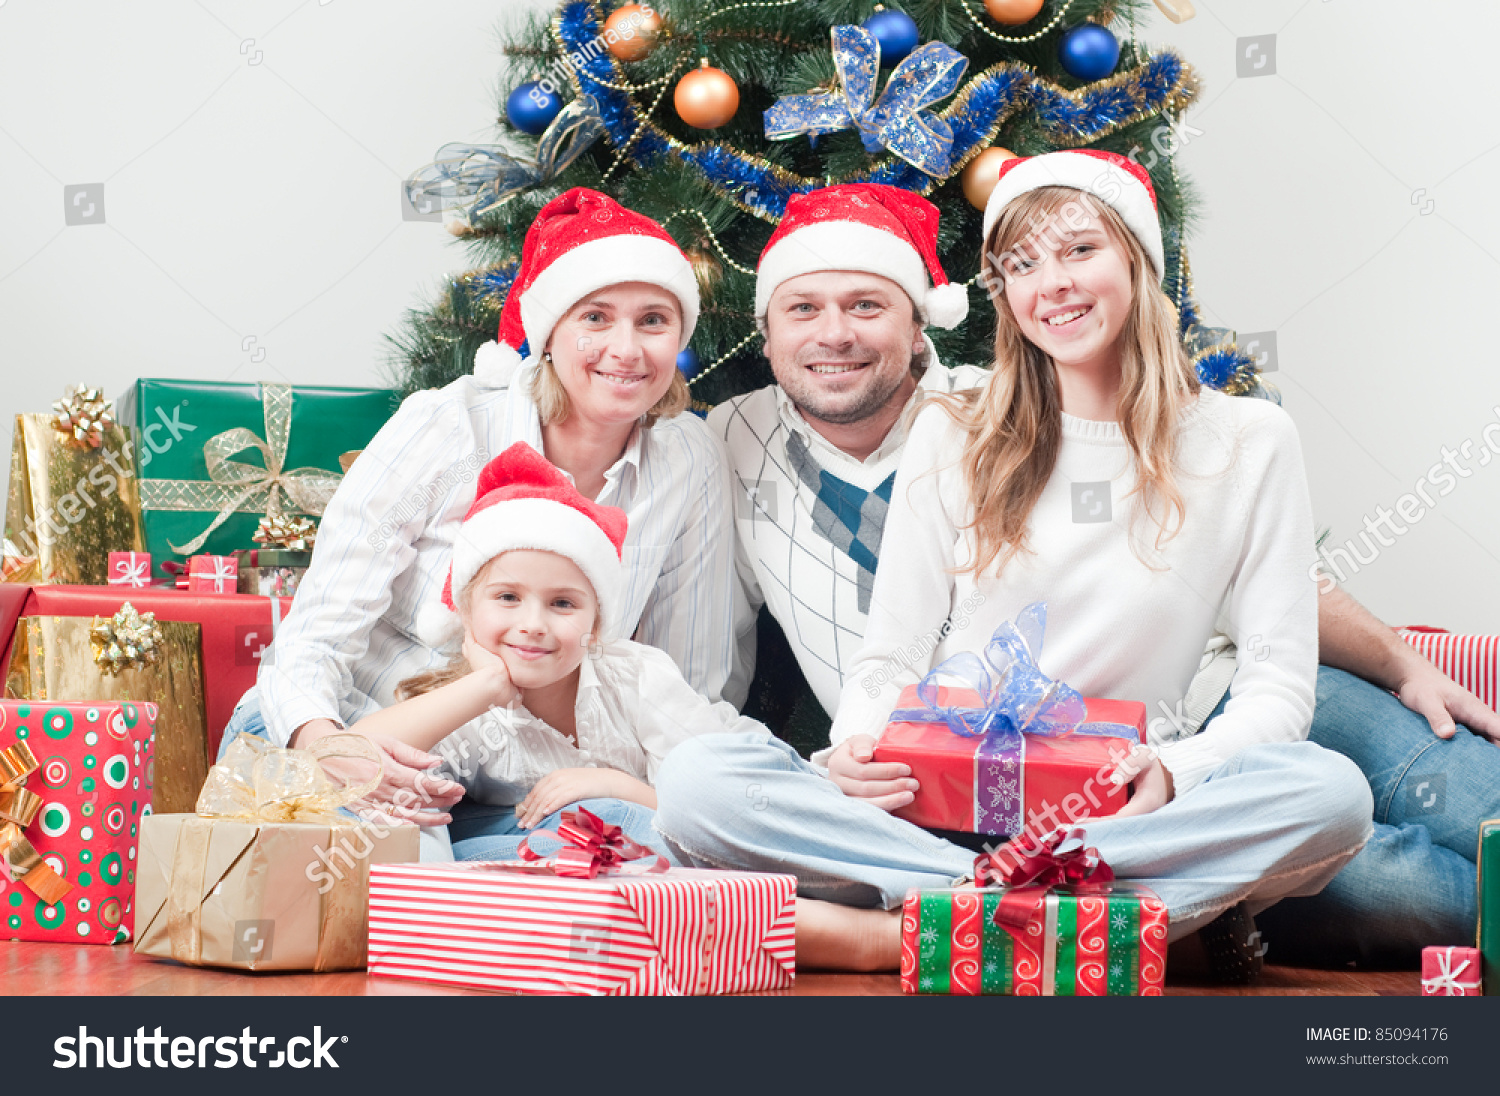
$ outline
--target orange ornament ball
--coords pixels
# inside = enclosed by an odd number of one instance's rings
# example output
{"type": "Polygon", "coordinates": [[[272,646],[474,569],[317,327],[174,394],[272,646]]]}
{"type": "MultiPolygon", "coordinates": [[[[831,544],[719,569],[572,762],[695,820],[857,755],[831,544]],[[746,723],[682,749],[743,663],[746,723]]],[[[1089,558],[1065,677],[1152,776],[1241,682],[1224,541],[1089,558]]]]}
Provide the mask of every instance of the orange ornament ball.
{"type": "Polygon", "coordinates": [[[637,61],[645,57],[655,48],[662,25],[661,15],[648,5],[624,4],[608,16],[603,26],[607,49],[616,59],[627,62],[637,61]]]}
{"type": "Polygon", "coordinates": [[[1000,167],[1007,160],[1016,158],[1016,154],[1005,148],[996,146],[986,149],[973,159],[962,171],[961,184],[965,197],[975,208],[983,210],[998,181],[1000,167]]]}
{"type": "Polygon", "coordinates": [[[679,81],[674,91],[674,106],[680,118],[689,125],[699,129],[713,129],[722,126],[732,118],[739,106],[739,90],[733,78],[721,70],[710,66],[705,58],[699,69],[690,72],[679,81]]]}
{"type": "Polygon", "coordinates": [[[1044,0],[985,0],[985,9],[991,18],[1004,25],[1021,25],[1033,19],[1042,9],[1044,0]]]}

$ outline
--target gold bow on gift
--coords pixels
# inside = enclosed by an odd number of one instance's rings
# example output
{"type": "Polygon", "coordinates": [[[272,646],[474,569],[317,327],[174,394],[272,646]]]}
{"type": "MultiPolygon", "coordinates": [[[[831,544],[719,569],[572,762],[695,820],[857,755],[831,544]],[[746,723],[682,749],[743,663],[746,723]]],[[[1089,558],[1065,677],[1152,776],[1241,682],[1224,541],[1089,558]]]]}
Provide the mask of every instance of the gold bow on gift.
{"type": "Polygon", "coordinates": [[[41,798],[24,787],[25,781],[38,767],[38,762],[25,742],[0,750],[0,863],[13,881],[24,883],[43,902],[49,905],[57,903],[73,889],[73,885],[60,877],[43,860],[22,832],[34,819],[43,804],[41,798]]]}
{"type": "Polygon", "coordinates": [[[261,383],[261,390],[266,436],[264,440],[248,428],[236,427],[212,437],[203,447],[209,481],[146,479],[139,481],[142,508],[172,511],[217,511],[216,517],[200,535],[183,545],[170,545],[173,551],[187,556],[195,553],[221,524],[236,512],[259,513],[273,518],[281,514],[283,493],[294,509],[321,516],[339,483],[341,474],[310,466],[283,472],[291,427],[292,389],[290,385],[261,383]],[[252,447],[261,450],[265,468],[229,458],[252,447]]]}
{"type": "Polygon", "coordinates": [[[200,817],[352,826],[355,820],[337,813],[339,809],[369,794],[381,783],[382,759],[375,747],[363,735],[339,734],[322,737],[305,749],[276,748],[257,736],[241,734],[210,772],[197,801],[196,812],[200,817]],[[345,779],[329,769],[327,763],[342,760],[362,761],[374,766],[374,775],[366,780],[345,779]]]}
{"type": "Polygon", "coordinates": [[[279,515],[262,517],[251,540],[267,549],[282,549],[299,552],[312,552],[319,526],[311,517],[279,515]]]}

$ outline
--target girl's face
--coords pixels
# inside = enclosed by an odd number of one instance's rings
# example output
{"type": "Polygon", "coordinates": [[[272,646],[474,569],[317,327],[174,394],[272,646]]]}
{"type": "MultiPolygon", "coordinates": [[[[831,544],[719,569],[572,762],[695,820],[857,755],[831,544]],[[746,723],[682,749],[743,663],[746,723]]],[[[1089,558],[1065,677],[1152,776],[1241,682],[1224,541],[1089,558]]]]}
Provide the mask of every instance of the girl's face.
{"type": "Polygon", "coordinates": [[[493,558],[475,578],[468,592],[466,624],[475,642],[503,660],[514,685],[522,691],[550,686],[577,670],[587,652],[597,616],[597,602],[591,584],[572,559],[543,550],[512,550],[493,558]]]}
{"type": "Polygon", "coordinates": [[[1119,374],[1121,340],[1133,304],[1131,258],[1122,243],[1115,238],[1103,218],[1082,200],[1068,204],[1042,222],[1042,226],[1005,254],[999,265],[1004,277],[1004,293],[1022,334],[1058,365],[1104,375],[1119,374]]]}
{"type": "Polygon", "coordinates": [[[664,396],[675,374],[682,321],[680,304],[673,294],[655,285],[631,282],[607,287],[578,301],[554,328],[547,348],[561,384],[569,397],[570,412],[599,425],[615,425],[632,422],[648,411],[664,396]]]}

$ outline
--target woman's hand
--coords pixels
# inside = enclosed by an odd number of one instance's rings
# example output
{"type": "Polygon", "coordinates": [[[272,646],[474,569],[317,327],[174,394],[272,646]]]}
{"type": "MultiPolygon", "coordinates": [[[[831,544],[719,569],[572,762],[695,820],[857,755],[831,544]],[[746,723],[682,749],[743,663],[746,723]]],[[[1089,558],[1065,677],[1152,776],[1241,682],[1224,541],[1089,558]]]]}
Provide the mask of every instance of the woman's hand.
{"type": "Polygon", "coordinates": [[[524,829],[531,829],[550,815],[573,803],[590,798],[617,798],[655,807],[655,795],[650,786],[626,773],[611,769],[591,768],[566,768],[552,771],[535,784],[516,808],[517,823],[524,829]]]}
{"type": "Polygon", "coordinates": [[[472,672],[484,685],[489,694],[491,707],[507,707],[515,698],[518,691],[511,680],[508,669],[502,658],[481,645],[466,628],[462,653],[472,672]]]}
{"type": "Polygon", "coordinates": [[[1116,813],[1115,817],[1147,814],[1163,806],[1174,798],[1175,791],[1171,773],[1162,763],[1154,750],[1144,746],[1138,746],[1117,765],[1110,779],[1117,785],[1129,784],[1134,791],[1131,800],[1116,813]]]}

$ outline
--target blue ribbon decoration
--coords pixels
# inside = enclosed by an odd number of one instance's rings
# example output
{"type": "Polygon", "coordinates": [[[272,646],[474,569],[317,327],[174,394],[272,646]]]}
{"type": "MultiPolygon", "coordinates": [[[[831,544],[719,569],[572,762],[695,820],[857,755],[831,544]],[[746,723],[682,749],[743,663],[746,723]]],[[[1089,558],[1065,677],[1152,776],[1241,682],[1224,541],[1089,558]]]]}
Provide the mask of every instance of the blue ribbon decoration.
{"type": "Polygon", "coordinates": [[[943,42],[928,42],[901,61],[877,98],[875,92],[880,66],[880,46],[875,36],[861,26],[839,25],[831,29],[831,46],[841,90],[783,97],[764,113],[766,138],[778,141],[805,134],[815,136],[850,128],[858,129],[866,150],[873,153],[885,148],[933,178],[944,178],[949,174],[954,135],[947,121],[923,109],[944,99],[956,89],[969,62],[965,57],[943,42]]]}
{"type": "Polygon", "coordinates": [[[437,197],[446,207],[459,208],[472,198],[468,215],[476,218],[506,198],[552,180],[580,157],[606,130],[596,99],[585,94],[566,105],[538,140],[535,161],[521,159],[500,146],[451,143],[439,149],[435,162],[417,171],[406,183],[408,197],[414,206],[421,196],[437,197]]]}

